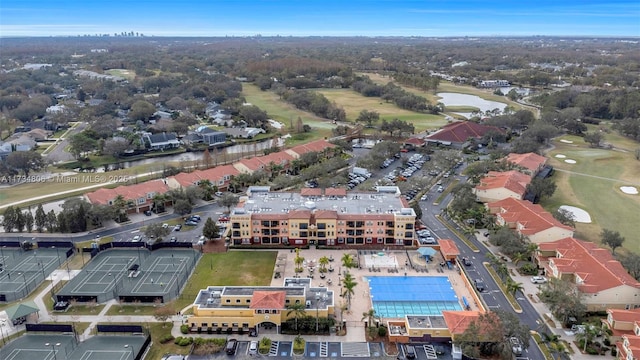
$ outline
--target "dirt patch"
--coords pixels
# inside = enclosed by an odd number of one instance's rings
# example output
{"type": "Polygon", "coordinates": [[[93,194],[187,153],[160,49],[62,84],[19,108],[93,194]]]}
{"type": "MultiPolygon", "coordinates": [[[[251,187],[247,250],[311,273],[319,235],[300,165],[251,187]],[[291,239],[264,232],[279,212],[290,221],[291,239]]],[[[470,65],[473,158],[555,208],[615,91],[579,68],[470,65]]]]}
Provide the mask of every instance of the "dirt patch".
{"type": "MultiPolygon", "coordinates": [[[[227,251],[227,247],[225,245],[225,241],[223,240],[214,240],[210,241],[207,241],[202,247],[202,252],[205,253],[220,253],[225,252],[227,251]]],[[[200,246],[196,246],[197,249],[200,246]]]]}

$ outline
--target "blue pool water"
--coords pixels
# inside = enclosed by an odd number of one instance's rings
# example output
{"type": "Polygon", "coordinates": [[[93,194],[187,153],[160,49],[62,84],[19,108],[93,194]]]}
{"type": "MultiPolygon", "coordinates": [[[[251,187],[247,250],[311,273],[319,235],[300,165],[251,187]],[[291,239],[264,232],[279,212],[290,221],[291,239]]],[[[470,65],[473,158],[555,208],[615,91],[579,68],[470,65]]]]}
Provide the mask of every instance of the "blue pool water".
{"type": "Polygon", "coordinates": [[[386,318],[401,318],[407,315],[438,315],[447,310],[462,310],[459,300],[447,278],[442,276],[416,277],[407,276],[403,277],[380,277],[374,276],[366,278],[369,284],[372,303],[377,315],[386,318]]]}

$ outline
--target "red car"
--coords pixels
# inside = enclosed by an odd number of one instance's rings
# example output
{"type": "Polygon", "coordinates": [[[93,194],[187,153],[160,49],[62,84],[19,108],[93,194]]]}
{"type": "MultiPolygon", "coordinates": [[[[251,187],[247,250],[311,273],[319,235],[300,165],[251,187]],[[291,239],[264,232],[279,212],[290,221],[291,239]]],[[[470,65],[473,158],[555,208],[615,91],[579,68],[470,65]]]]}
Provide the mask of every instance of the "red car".
{"type": "Polygon", "coordinates": [[[422,230],[427,229],[426,225],[421,221],[417,221],[415,225],[417,231],[418,230],[422,230]]]}
{"type": "Polygon", "coordinates": [[[228,216],[224,215],[223,215],[218,218],[219,223],[220,222],[226,222],[230,221],[230,218],[228,216]]]}

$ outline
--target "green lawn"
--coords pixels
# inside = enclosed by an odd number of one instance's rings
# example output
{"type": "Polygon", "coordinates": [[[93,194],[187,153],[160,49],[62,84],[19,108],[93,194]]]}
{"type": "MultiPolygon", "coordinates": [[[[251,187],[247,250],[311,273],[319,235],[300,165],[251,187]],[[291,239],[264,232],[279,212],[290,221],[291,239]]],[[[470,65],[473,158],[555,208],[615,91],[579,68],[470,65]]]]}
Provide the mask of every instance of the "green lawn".
{"type": "Polygon", "coordinates": [[[420,113],[399,108],[395,104],[381,100],[379,97],[366,97],[350,89],[319,89],[315,91],[323,95],[329,100],[344,108],[347,115],[347,120],[353,122],[362,110],[367,110],[379,112],[381,119],[391,120],[395,118],[413,123],[417,132],[429,129],[435,129],[440,127],[446,123],[444,116],[420,113]]]}
{"type": "MultiPolygon", "coordinates": [[[[268,113],[269,117],[284,124],[283,133],[287,133],[293,123],[294,127],[299,116],[302,119],[303,123],[311,126],[314,129],[308,138],[298,142],[303,143],[332,136],[331,129],[335,127],[329,120],[318,117],[308,112],[297,109],[293,106],[279,99],[278,95],[269,91],[262,91],[256,86],[252,84],[243,83],[243,94],[248,102],[257,106],[268,113]]],[[[292,141],[291,145],[297,145],[296,141],[292,141]]],[[[286,141],[288,145],[291,139],[286,141]]]]}
{"type": "MultiPolygon", "coordinates": [[[[569,144],[558,140],[554,141],[555,148],[548,153],[548,163],[556,168],[590,176],[567,173],[562,171],[555,171],[554,178],[558,187],[553,197],[543,202],[543,206],[549,211],[555,211],[560,205],[569,205],[581,208],[589,212],[592,219],[592,224],[576,224],[576,237],[595,242],[600,242],[600,233],[603,228],[619,231],[626,240],[623,244],[624,248],[635,253],[640,253],[640,243],[636,234],[640,231],[637,220],[640,213],[640,196],[623,194],[619,187],[626,185],[634,185],[640,188],[640,163],[634,158],[633,153],[622,150],[610,150],[589,148],[582,138],[573,136],[563,136],[562,139],[574,142],[569,144]],[[555,158],[557,154],[565,155],[567,159],[574,159],[577,164],[567,164],[564,158],[555,158]]],[[[638,144],[612,133],[605,136],[606,141],[622,148],[637,148],[638,144]]]]}
{"type": "Polygon", "coordinates": [[[136,75],[136,74],[134,70],[122,69],[109,69],[111,70],[106,70],[105,73],[114,76],[119,76],[131,81],[135,79],[136,75]]]}
{"type": "Polygon", "coordinates": [[[179,310],[192,303],[200,290],[212,285],[218,285],[239,286],[243,285],[250,286],[266,286],[270,284],[276,259],[277,252],[273,251],[232,251],[224,253],[216,253],[204,254],[198,263],[193,275],[191,276],[178,300],[176,300],[174,306],[179,310]]]}

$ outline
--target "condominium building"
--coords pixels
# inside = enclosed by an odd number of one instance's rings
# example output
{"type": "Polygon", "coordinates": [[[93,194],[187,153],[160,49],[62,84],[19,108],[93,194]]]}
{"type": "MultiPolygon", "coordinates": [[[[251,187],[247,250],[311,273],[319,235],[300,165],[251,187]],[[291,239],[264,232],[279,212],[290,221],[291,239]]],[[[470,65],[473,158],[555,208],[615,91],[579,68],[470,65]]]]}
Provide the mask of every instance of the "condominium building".
{"type": "Polygon", "coordinates": [[[251,186],[237,208],[232,210],[230,216],[230,236],[232,244],[236,246],[251,245],[271,245],[276,244],[300,246],[310,245],[333,246],[358,245],[399,245],[412,246],[415,238],[415,226],[416,214],[401,195],[397,186],[379,187],[376,192],[348,192],[343,188],[311,189],[304,189],[299,192],[271,192],[269,187],[251,186]]]}

